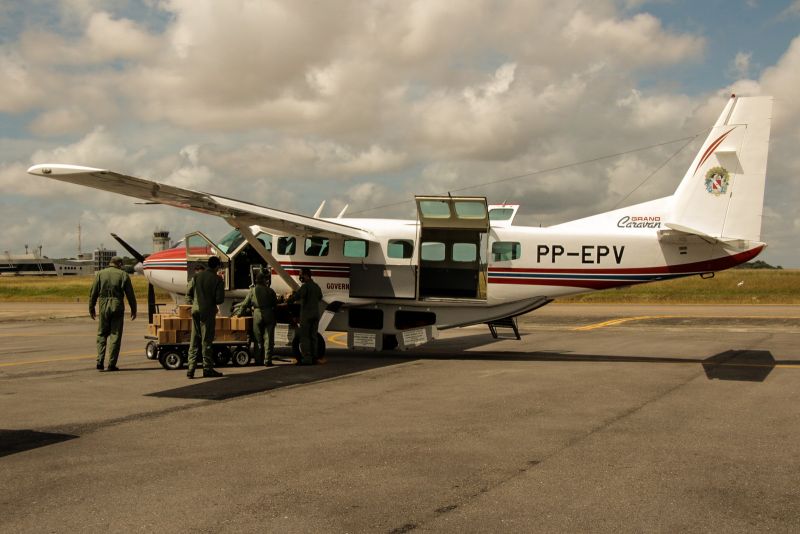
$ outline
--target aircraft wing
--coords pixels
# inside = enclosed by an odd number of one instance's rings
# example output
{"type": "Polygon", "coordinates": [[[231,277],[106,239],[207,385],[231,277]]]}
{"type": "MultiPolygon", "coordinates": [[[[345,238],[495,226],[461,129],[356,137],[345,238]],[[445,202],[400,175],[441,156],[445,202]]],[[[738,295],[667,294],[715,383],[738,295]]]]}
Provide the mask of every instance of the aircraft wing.
{"type": "Polygon", "coordinates": [[[111,192],[140,199],[149,202],[168,205],[191,210],[228,219],[235,219],[247,225],[257,225],[277,233],[315,235],[323,237],[341,237],[374,241],[374,235],[369,231],[316,218],[279,210],[203,192],[186,189],[126,175],[103,169],[61,164],[39,164],[29,168],[28,173],[48,178],[111,192]]]}

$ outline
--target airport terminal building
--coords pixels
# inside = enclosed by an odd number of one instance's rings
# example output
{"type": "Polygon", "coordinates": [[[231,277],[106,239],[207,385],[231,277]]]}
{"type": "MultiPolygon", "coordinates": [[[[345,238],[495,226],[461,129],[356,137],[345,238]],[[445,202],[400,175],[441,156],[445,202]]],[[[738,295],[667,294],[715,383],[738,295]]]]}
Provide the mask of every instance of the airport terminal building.
{"type": "Polygon", "coordinates": [[[0,276],[73,276],[92,275],[95,271],[106,267],[110,258],[116,255],[116,251],[102,250],[100,255],[93,254],[91,258],[69,259],[52,259],[35,252],[17,255],[13,255],[7,252],[0,256],[0,276]]]}

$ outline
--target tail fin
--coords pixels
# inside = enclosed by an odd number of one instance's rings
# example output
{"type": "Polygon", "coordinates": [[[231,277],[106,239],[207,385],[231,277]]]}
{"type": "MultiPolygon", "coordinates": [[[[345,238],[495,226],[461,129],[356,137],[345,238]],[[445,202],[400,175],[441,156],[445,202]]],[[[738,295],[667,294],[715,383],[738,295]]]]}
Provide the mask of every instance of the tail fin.
{"type": "Polygon", "coordinates": [[[772,109],[772,97],[740,97],[732,96],[684,177],[672,198],[672,207],[665,226],[675,230],[714,238],[722,241],[735,240],[760,241],[766,171],[772,109]]]}

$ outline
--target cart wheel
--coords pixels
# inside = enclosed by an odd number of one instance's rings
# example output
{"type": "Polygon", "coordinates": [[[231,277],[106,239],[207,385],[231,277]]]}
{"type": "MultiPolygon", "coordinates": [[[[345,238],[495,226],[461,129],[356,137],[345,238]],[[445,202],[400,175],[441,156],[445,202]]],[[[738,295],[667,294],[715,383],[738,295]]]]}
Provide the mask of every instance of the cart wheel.
{"type": "Polygon", "coordinates": [[[232,361],[234,365],[238,367],[242,367],[248,365],[250,361],[251,357],[249,351],[245,348],[237,348],[234,352],[232,357],[232,361]]]}
{"type": "Polygon", "coordinates": [[[160,360],[161,365],[168,370],[177,370],[181,368],[183,364],[181,353],[174,349],[168,349],[162,353],[160,360]]]}
{"type": "Polygon", "coordinates": [[[146,345],[145,350],[145,354],[148,360],[153,360],[157,359],[157,344],[154,340],[150,340],[146,345]]]}
{"type": "Polygon", "coordinates": [[[227,366],[231,358],[231,352],[229,348],[224,346],[214,347],[214,358],[216,366],[227,366]]]}

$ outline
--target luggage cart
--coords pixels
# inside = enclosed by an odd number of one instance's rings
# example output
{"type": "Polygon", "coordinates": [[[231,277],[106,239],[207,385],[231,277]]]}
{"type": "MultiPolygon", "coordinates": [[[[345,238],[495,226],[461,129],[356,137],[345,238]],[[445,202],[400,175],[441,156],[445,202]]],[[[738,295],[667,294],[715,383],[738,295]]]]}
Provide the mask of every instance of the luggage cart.
{"type": "MultiPolygon", "coordinates": [[[[189,342],[181,342],[165,344],[158,344],[158,337],[145,335],[146,341],[145,354],[148,359],[157,360],[166,370],[177,370],[187,366],[188,360],[189,342]]],[[[248,334],[248,339],[243,341],[216,341],[212,344],[215,366],[226,366],[232,363],[235,366],[246,366],[253,360],[252,353],[252,341],[248,334]]]]}

